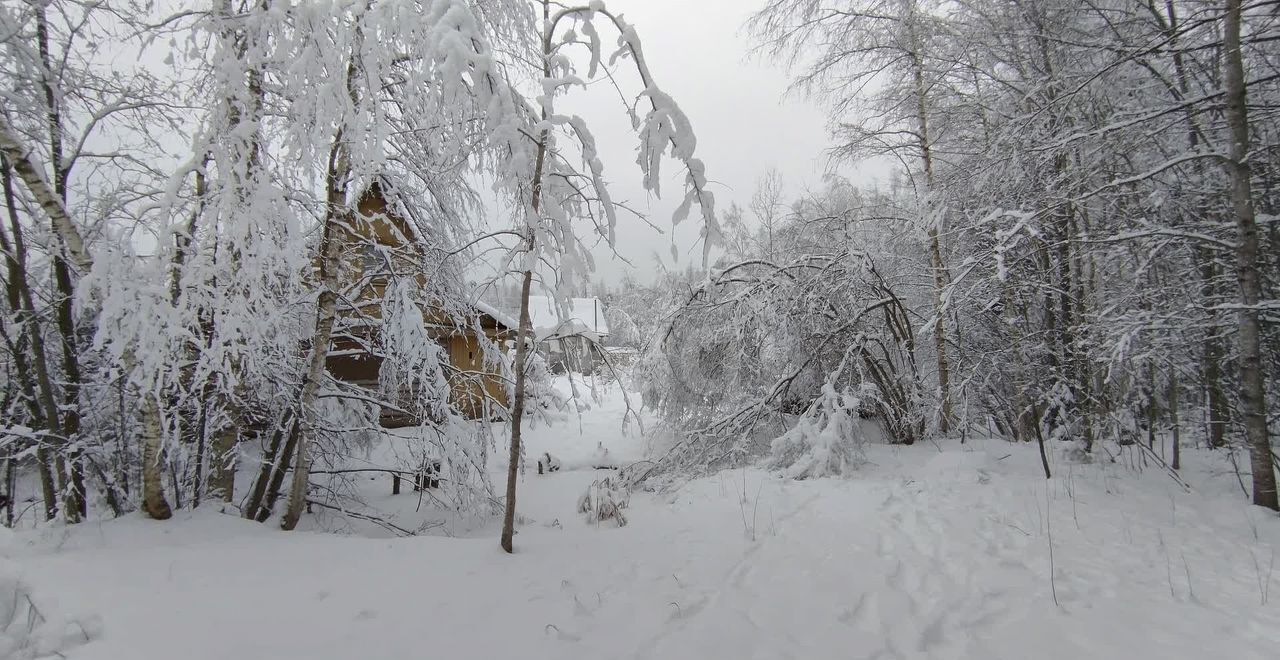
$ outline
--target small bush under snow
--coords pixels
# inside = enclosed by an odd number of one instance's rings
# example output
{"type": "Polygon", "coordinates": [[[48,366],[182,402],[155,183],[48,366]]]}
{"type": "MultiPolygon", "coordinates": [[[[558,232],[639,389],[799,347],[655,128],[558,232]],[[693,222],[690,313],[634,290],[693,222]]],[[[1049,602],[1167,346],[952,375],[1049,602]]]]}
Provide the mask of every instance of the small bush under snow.
{"type": "Polygon", "coordinates": [[[801,479],[840,475],[863,463],[862,447],[864,440],[858,424],[858,411],[861,406],[861,397],[850,390],[837,391],[831,382],[827,382],[822,387],[820,396],[799,419],[794,427],[774,440],[771,447],[770,466],[782,470],[788,478],[801,479]]]}
{"type": "Polygon", "coordinates": [[[628,522],[623,511],[630,503],[630,488],[620,473],[607,478],[594,481],[579,499],[578,506],[579,513],[585,514],[588,523],[598,523],[612,520],[619,527],[625,526],[628,522]]]}

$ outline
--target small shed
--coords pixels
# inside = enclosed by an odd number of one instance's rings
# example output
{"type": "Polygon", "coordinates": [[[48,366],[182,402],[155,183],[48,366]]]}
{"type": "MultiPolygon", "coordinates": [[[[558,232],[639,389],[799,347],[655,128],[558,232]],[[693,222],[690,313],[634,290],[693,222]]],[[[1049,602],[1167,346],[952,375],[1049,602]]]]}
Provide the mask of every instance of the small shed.
{"type": "MultiPolygon", "coordinates": [[[[339,328],[333,339],[326,367],[337,380],[377,390],[383,358],[376,350],[383,300],[393,273],[410,274],[425,286],[426,274],[422,273],[423,247],[410,223],[405,220],[409,209],[388,195],[386,187],[376,180],[362,194],[351,222],[337,234],[342,243],[339,271],[343,282],[351,286],[344,293],[345,302],[339,309],[339,328]]],[[[498,366],[502,357],[485,354],[514,336],[514,322],[498,311],[481,303],[467,306],[460,319],[456,309],[451,313],[442,308],[422,308],[426,333],[446,349],[451,369],[447,370],[451,391],[451,405],[471,418],[502,414],[507,404],[507,388],[498,366]]],[[[415,425],[421,421],[386,407],[380,416],[384,427],[415,425]]]]}
{"type": "Polygon", "coordinates": [[[599,356],[592,345],[602,343],[609,334],[609,328],[605,316],[603,303],[596,297],[569,298],[561,307],[552,296],[530,296],[529,305],[531,323],[541,351],[553,370],[589,373],[599,364],[599,356]]]}

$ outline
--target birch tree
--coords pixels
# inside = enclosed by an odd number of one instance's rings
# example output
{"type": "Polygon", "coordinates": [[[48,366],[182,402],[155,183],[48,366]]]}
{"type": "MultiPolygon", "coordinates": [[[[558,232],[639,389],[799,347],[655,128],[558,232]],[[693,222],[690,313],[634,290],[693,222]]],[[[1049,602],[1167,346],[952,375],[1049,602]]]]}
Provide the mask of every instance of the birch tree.
{"type": "Polygon", "coordinates": [[[1241,395],[1246,437],[1251,458],[1254,505],[1279,510],[1272,453],[1267,426],[1267,408],[1262,361],[1260,312],[1261,290],[1259,267],[1259,242],[1249,161],[1250,143],[1249,118],[1241,41],[1242,5],[1241,0],[1225,0],[1223,38],[1226,117],[1230,133],[1226,164],[1231,180],[1231,200],[1237,224],[1237,275],[1240,289],[1239,336],[1241,395]]]}
{"type": "Polygon", "coordinates": [[[521,244],[510,257],[521,277],[519,328],[516,339],[514,400],[512,409],[505,510],[501,547],[512,553],[525,400],[526,376],[530,338],[529,296],[536,266],[541,259],[552,255],[560,281],[572,282],[590,270],[590,262],[574,223],[586,220],[592,224],[591,230],[613,247],[619,210],[604,182],[604,166],[587,123],[583,118],[561,113],[556,100],[584,81],[606,74],[608,66],[619,60],[633,65],[642,87],[626,110],[639,139],[638,158],[644,189],[656,195],[661,194],[661,163],[668,155],[685,167],[684,196],[672,220],[677,223],[685,219],[695,203],[701,211],[704,259],[718,237],[713,194],[708,190],[703,162],[694,156],[696,142],[686,115],[655,83],[635,29],[598,2],[585,6],[562,7],[541,0],[541,38],[537,58],[541,66],[534,129],[528,132],[533,142],[532,171],[527,183],[517,181],[513,187],[521,213],[521,244]],[[603,54],[604,43],[597,22],[618,33],[618,49],[606,59],[603,54]],[[567,51],[578,45],[584,47],[589,58],[584,78],[567,51]],[[582,170],[574,167],[574,158],[582,162],[582,170]]]}
{"type": "Polygon", "coordinates": [[[31,342],[33,360],[25,378],[44,409],[37,417],[45,432],[40,461],[52,461],[52,470],[40,469],[46,501],[55,489],[62,492],[61,516],[73,523],[88,516],[90,475],[97,477],[99,492],[114,513],[123,511],[125,495],[104,467],[105,443],[92,426],[100,421],[83,394],[99,386],[95,350],[84,339],[94,333],[96,307],[80,296],[101,260],[94,257],[89,236],[114,238],[122,223],[137,219],[162,176],[153,164],[160,149],[157,130],[150,135],[143,128],[149,121],[163,124],[172,118],[165,101],[173,86],[160,82],[144,66],[107,68],[101,55],[111,50],[140,48],[123,26],[141,14],[134,7],[116,9],[76,3],[34,3],[0,9],[4,35],[2,60],[6,74],[18,84],[5,97],[4,117],[0,122],[0,142],[11,177],[5,194],[14,251],[10,261],[12,300],[21,308],[22,327],[16,342],[31,342]],[[44,287],[33,277],[47,267],[53,283],[50,291],[53,346],[35,338],[44,315],[35,303],[44,287]],[[52,250],[37,249],[29,239],[43,233],[46,226],[53,237],[52,250]]]}

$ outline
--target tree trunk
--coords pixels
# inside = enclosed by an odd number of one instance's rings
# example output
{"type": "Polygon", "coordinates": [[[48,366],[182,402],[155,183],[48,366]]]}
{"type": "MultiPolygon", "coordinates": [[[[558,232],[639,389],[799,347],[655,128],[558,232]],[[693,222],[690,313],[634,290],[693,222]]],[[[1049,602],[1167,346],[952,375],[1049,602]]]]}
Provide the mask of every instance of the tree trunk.
{"type": "Polygon", "coordinates": [[[142,428],[142,509],[150,517],[157,520],[166,520],[172,516],[172,511],[165,497],[163,482],[162,459],[163,429],[158,402],[153,393],[141,392],[142,406],[140,413],[142,428]]]}
{"type": "Polygon", "coordinates": [[[5,480],[4,491],[5,526],[12,528],[14,521],[14,499],[16,494],[15,489],[15,467],[16,461],[13,456],[6,456],[4,463],[5,480]]]}
{"type": "MultiPolygon", "coordinates": [[[[234,501],[237,447],[242,435],[246,415],[243,409],[239,357],[233,356],[222,382],[206,381],[202,412],[207,417],[202,437],[208,442],[208,469],[207,488],[209,496],[225,505],[234,501]],[[210,435],[208,421],[210,405],[226,414],[226,420],[210,435]]],[[[229,103],[224,135],[233,142],[227,151],[242,156],[242,160],[219,164],[228,172],[241,206],[248,201],[247,184],[255,178],[261,167],[262,140],[260,122],[264,100],[261,67],[246,67],[247,101],[229,103]],[[253,130],[243,130],[245,122],[252,124],[253,130]]],[[[242,513],[246,518],[255,519],[267,490],[282,434],[276,432],[269,454],[242,513]]],[[[219,34],[223,40],[234,45],[238,58],[244,58],[249,50],[250,36],[238,31],[237,13],[229,0],[223,0],[219,8],[219,18],[227,28],[219,34]]],[[[197,209],[189,219],[187,235],[175,257],[175,291],[177,284],[177,268],[185,262],[205,200],[206,185],[204,171],[208,161],[207,156],[196,176],[197,209]]],[[[271,0],[259,0],[258,10],[270,11],[271,0]]],[[[238,248],[231,251],[234,266],[239,264],[238,248]]]]}
{"type": "Polygon", "coordinates": [[[934,283],[934,299],[936,314],[936,322],[934,328],[935,349],[937,356],[938,383],[940,395],[940,407],[939,432],[943,434],[949,433],[953,414],[949,383],[950,379],[950,371],[946,347],[945,305],[942,299],[946,285],[945,269],[937,230],[931,227],[928,231],[929,244],[934,283]]]}
{"type": "Polygon", "coordinates": [[[1259,305],[1262,289],[1258,263],[1259,240],[1251,184],[1251,170],[1248,158],[1250,139],[1243,62],[1240,39],[1242,17],[1241,0],[1226,0],[1224,30],[1224,60],[1226,115],[1231,137],[1226,167],[1232,183],[1231,191],[1238,232],[1237,273],[1240,289],[1239,332],[1240,391],[1247,442],[1250,452],[1254,505],[1280,511],[1280,502],[1277,498],[1276,481],[1267,427],[1264,376],[1261,363],[1261,327],[1259,305]]]}
{"type": "Polygon", "coordinates": [[[1181,457],[1180,453],[1181,435],[1179,412],[1179,399],[1180,393],[1178,376],[1176,370],[1172,370],[1170,374],[1169,393],[1169,410],[1172,427],[1172,455],[1171,468],[1178,471],[1181,467],[1181,457]]]}
{"type": "MultiPolygon", "coordinates": [[[[35,390],[31,393],[37,397],[38,405],[33,403],[33,413],[37,421],[43,420],[43,426],[55,439],[57,451],[50,452],[43,441],[37,451],[47,516],[52,520],[57,508],[55,502],[60,492],[62,499],[61,511],[68,522],[78,522],[83,500],[74,498],[75,486],[69,483],[65,457],[61,450],[68,441],[68,435],[63,425],[53,378],[49,370],[44,336],[36,322],[34,299],[29,283],[26,267],[27,253],[21,225],[17,217],[11,182],[6,169],[5,180],[5,194],[9,209],[10,228],[13,234],[12,252],[8,254],[8,267],[11,273],[11,285],[15,286],[20,306],[16,311],[22,321],[24,335],[31,343],[31,376],[35,390]]],[[[14,171],[19,171],[10,152],[4,153],[14,171]]],[[[26,358],[15,353],[15,369],[20,367],[26,358]]],[[[0,114],[0,147],[3,147],[3,116],[0,114]]],[[[37,172],[28,160],[27,165],[37,172]]]]}
{"type": "Polygon", "coordinates": [[[230,421],[224,428],[219,429],[210,442],[209,457],[208,493],[214,500],[226,503],[232,502],[234,497],[234,485],[236,465],[236,454],[235,449],[239,435],[239,427],[230,421]]]}
{"type": "MultiPolygon", "coordinates": [[[[308,366],[300,392],[297,413],[302,424],[296,439],[296,455],[293,462],[294,472],[285,513],[281,521],[281,528],[287,531],[295,527],[306,506],[306,493],[309,479],[310,443],[316,432],[314,409],[320,385],[326,374],[326,362],[336,315],[338,296],[338,259],[341,240],[337,232],[346,231],[345,224],[348,220],[347,189],[351,172],[350,154],[345,143],[345,133],[341,125],[335,134],[328,158],[326,177],[327,199],[319,252],[318,276],[320,281],[314,334],[312,340],[308,366]]],[[[359,53],[363,43],[363,34],[358,23],[355,32],[355,40],[346,71],[345,87],[352,106],[358,105],[357,77],[359,53]]]]}
{"type": "Polygon", "coordinates": [[[298,403],[298,414],[305,422],[296,444],[296,454],[293,460],[293,476],[285,512],[280,524],[283,530],[291,530],[295,528],[305,507],[306,493],[309,477],[309,445],[316,431],[314,406],[318,398],[319,387],[326,373],[325,366],[336,314],[337,298],[336,264],[339,240],[333,235],[334,227],[331,219],[326,224],[322,245],[321,269],[322,289],[318,298],[317,320],[312,342],[308,370],[305,376],[298,403]]]}
{"type": "MultiPolygon", "coordinates": [[[[241,513],[244,518],[257,521],[259,511],[262,507],[269,487],[275,475],[276,464],[286,437],[292,438],[294,428],[296,424],[296,415],[290,410],[275,428],[263,456],[257,477],[254,481],[241,513]]],[[[290,451],[286,446],[283,451],[290,451]]]]}
{"type": "Polygon", "coordinates": [[[1042,466],[1046,479],[1051,479],[1051,473],[1042,426],[1042,421],[1038,407],[1033,405],[1032,411],[1032,420],[1037,441],[1040,458],[1041,458],[1042,466]]]}
{"type": "MultiPolygon", "coordinates": [[[[82,378],[79,363],[79,349],[73,313],[74,287],[69,268],[62,250],[54,250],[51,256],[56,285],[59,295],[57,306],[57,327],[61,337],[64,380],[62,405],[65,412],[61,423],[65,439],[70,445],[67,457],[70,484],[63,487],[68,522],[77,522],[87,517],[87,502],[83,464],[76,438],[80,431],[80,409],[79,397],[82,378]]],[[[65,211],[68,199],[68,181],[73,163],[64,160],[62,112],[52,76],[54,70],[50,56],[49,38],[44,5],[35,13],[37,25],[37,47],[43,67],[42,86],[46,103],[46,114],[54,192],[65,211]]],[[[53,229],[58,232],[59,221],[51,218],[53,229]]],[[[82,276],[88,272],[87,268],[81,271],[82,276]]],[[[67,225],[72,226],[68,217],[67,225]]]]}
{"type": "MultiPolygon", "coordinates": [[[[1201,368],[1208,418],[1207,436],[1210,449],[1226,447],[1226,430],[1230,420],[1230,406],[1223,386],[1222,363],[1226,358],[1218,333],[1218,324],[1212,320],[1206,330],[1206,335],[1202,345],[1201,368]]],[[[1207,249],[1200,247],[1196,251],[1201,263],[1202,284],[1200,290],[1203,300],[1210,300],[1214,297],[1217,272],[1212,256],[1207,249]]]]}
{"type": "MultiPolygon", "coordinates": [[[[521,429],[525,406],[527,344],[532,335],[529,301],[532,279],[532,255],[535,248],[535,234],[531,226],[526,241],[526,262],[523,269],[521,289],[521,305],[514,366],[515,371],[514,398],[511,421],[511,435],[503,527],[500,544],[504,551],[512,554],[516,505],[516,490],[521,452],[521,429]]],[[[544,130],[539,138],[531,189],[531,211],[536,216],[539,212],[541,203],[542,183],[549,134],[544,130]]],[[[542,1],[544,29],[542,44],[543,68],[543,78],[550,78],[550,59],[552,52],[552,39],[550,21],[550,3],[546,0],[542,1]]],[[[547,112],[545,105],[541,117],[546,120],[547,112]]]]}
{"type": "MultiPolygon", "coordinates": [[[[1229,407],[1222,384],[1222,363],[1225,358],[1218,336],[1217,312],[1212,312],[1202,347],[1200,369],[1205,395],[1208,418],[1207,430],[1208,446],[1213,449],[1226,446],[1225,432],[1229,419],[1229,407]]],[[[1167,27],[1165,34],[1169,40],[1177,81],[1175,100],[1185,102],[1192,92],[1183,52],[1179,47],[1178,38],[1182,29],[1174,0],[1165,0],[1167,27]]],[[[1215,298],[1217,271],[1212,252],[1202,244],[1197,244],[1192,252],[1201,276],[1200,296],[1204,302],[1215,298]]],[[[1194,105],[1187,104],[1185,110],[1188,149],[1193,152],[1198,150],[1203,137],[1194,105]]],[[[1204,176],[1204,162],[1198,159],[1192,166],[1198,176],[1204,176]]],[[[1195,209],[1198,215],[1210,216],[1213,210],[1206,208],[1195,209]]]]}
{"type": "MultiPolygon", "coordinates": [[[[511,434],[503,527],[501,538],[501,547],[508,553],[513,552],[513,541],[516,505],[516,490],[521,452],[521,428],[525,406],[527,343],[532,333],[529,306],[529,301],[532,278],[532,270],[525,270],[522,277],[521,294],[521,307],[514,365],[515,372],[514,397],[511,420],[511,434]]],[[[540,147],[538,159],[539,169],[541,169],[543,151],[540,147]]],[[[532,250],[532,229],[527,249],[532,250]]]]}
{"type": "MultiPolygon", "coordinates": [[[[177,382],[168,393],[169,410],[175,418],[175,425],[184,430],[180,438],[185,442],[193,442],[196,446],[196,458],[192,473],[192,508],[198,508],[203,496],[207,441],[207,421],[211,386],[206,377],[195,406],[181,406],[181,393],[196,390],[194,379],[195,369],[191,367],[180,367],[176,373],[177,382]]],[[[204,211],[207,188],[205,172],[211,157],[206,153],[195,173],[194,194],[197,202],[181,232],[175,232],[174,252],[171,259],[169,303],[175,310],[180,307],[183,292],[182,281],[183,272],[193,245],[200,218],[204,211]]],[[[199,348],[210,344],[205,327],[203,310],[198,310],[192,339],[183,344],[184,363],[195,364],[199,348]]]]}
{"type": "MultiPolygon", "coordinates": [[[[50,414],[41,407],[42,399],[37,392],[38,385],[28,358],[27,342],[31,343],[31,350],[43,350],[43,339],[34,325],[35,316],[27,304],[31,299],[25,266],[26,253],[8,157],[0,156],[0,176],[13,240],[11,244],[4,232],[0,230],[0,248],[4,251],[7,269],[6,296],[11,312],[17,315],[18,327],[16,337],[9,341],[18,383],[29,408],[33,423],[38,428],[52,430],[47,421],[50,414]]],[[[50,469],[48,452],[41,442],[37,447],[36,455],[46,520],[55,519],[57,512],[57,487],[50,469]]],[[[0,330],[4,321],[0,320],[0,330]]]]}
{"type": "Polygon", "coordinates": [[[202,396],[199,401],[199,409],[194,440],[196,444],[196,453],[194,466],[192,472],[192,508],[198,508],[202,500],[203,490],[205,486],[204,475],[207,451],[207,407],[206,399],[202,396]]]}
{"type": "Polygon", "coordinates": [[[272,513],[279,497],[284,478],[290,468],[292,456],[298,443],[301,432],[301,421],[295,416],[284,439],[284,445],[277,461],[271,465],[270,479],[265,486],[265,498],[254,519],[260,522],[266,522],[272,513]]]}
{"type": "Polygon", "coordinates": [[[947,284],[947,278],[938,229],[935,223],[941,224],[936,194],[926,92],[920,42],[916,26],[914,0],[908,0],[906,23],[910,39],[910,56],[914,89],[919,150],[925,176],[926,188],[923,200],[924,220],[928,225],[927,234],[933,282],[936,319],[933,331],[937,361],[939,395],[940,399],[939,432],[945,434],[950,432],[953,414],[950,387],[950,369],[947,357],[944,295],[947,284]]]}
{"type": "Polygon", "coordinates": [[[1148,370],[1147,421],[1148,447],[1154,452],[1156,440],[1156,431],[1159,415],[1158,390],[1157,386],[1155,365],[1151,365],[1148,370]]]}
{"type": "MultiPolygon", "coordinates": [[[[297,413],[303,422],[296,444],[296,454],[293,460],[293,475],[286,510],[281,521],[281,528],[288,531],[294,528],[305,508],[309,465],[309,445],[316,431],[314,406],[318,398],[319,387],[326,374],[326,364],[337,308],[339,282],[337,275],[339,251],[341,239],[336,233],[346,230],[338,225],[347,217],[347,181],[351,170],[346,150],[343,144],[343,132],[338,130],[329,155],[327,206],[320,246],[319,270],[320,290],[317,302],[316,323],[311,345],[308,367],[300,392],[297,413]]],[[[354,74],[354,60],[348,71],[349,80],[354,74]]]]}
{"type": "MultiPolygon", "coordinates": [[[[65,258],[70,257],[82,274],[87,272],[92,264],[84,243],[66,208],[69,166],[63,163],[61,112],[52,77],[53,71],[49,56],[49,37],[43,5],[36,12],[36,44],[42,65],[41,86],[46,102],[46,124],[52,161],[53,186],[46,180],[43,173],[5,118],[0,117],[0,149],[48,217],[55,234],[59,236],[62,250],[53,250],[51,257],[60,298],[58,302],[58,330],[62,336],[64,371],[63,406],[55,406],[50,413],[60,419],[65,409],[65,418],[57,421],[63,443],[70,443],[79,430],[79,394],[80,378],[77,346],[72,315],[73,286],[65,258]]],[[[69,475],[69,480],[62,483],[64,517],[69,523],[84,519],[87,510],[83,469],[77,450],[73,449],[66,455],[60,453],[54,457],[56,472],[69,475]],[[66,459],[70,457],[70,471],[66,470],[66,459]]]]}

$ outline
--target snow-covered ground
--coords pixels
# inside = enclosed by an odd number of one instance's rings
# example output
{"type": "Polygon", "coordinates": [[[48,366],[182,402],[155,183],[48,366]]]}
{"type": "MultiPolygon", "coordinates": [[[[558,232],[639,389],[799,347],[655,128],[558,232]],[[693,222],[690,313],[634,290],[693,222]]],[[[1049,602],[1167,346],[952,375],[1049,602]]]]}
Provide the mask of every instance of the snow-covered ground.
{"type": "Polygon", "coordinates": [[[734,471],[695,481],[671,493],[634,495],[626,527],[587,524],[575,510],[576,499],[601,473],[590,468],[600,443],[618,460],[637,460],[647,448],[643,434],[622,435],[617,390],[578,417],[529,432],[529,456],[549,450],[564,462],[564,471],[540,477],[529,470],[520,485],[521,526],[512,557],[499,551],[495,526],[479,526],[458,537],[369,538],[311,531],[288,533],[213,512],[181,513],[163,524],[138,517],[20,533],[8,545],[37,599],[71,618],[92,621],[93,640],[66,653],[80,660],[444,658],[594,658],[1011,658],[1270,658],[1280,649],[1280,577],[1273,578],[1280,521],[1248,504],[1212,454],[1188,452],[1189,494],[1154,467],[1138,474],[1126,462],[1071,466],[1060,460],[1053,482],[1044,483],[1035,448],[994,441],[868,449],[869,464],[850,478],[791,482],[760,470],[734,471]]]}

